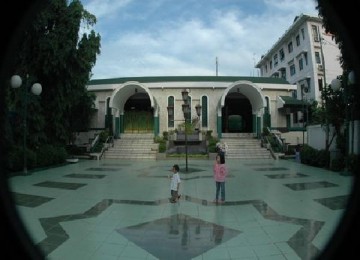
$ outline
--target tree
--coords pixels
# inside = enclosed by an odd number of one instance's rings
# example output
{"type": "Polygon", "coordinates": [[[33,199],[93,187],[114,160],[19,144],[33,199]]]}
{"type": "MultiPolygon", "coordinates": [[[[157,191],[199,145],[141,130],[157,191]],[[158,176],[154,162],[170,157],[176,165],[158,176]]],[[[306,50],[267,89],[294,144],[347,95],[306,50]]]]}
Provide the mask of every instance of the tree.
{"type": "MultiPolygon", "coordinates": [[[[351,28],[353,21],[351,16],[342,14],[339,10],[344,7],[342,5],[331,0],[318,0],[317,10],[322,18],[324,27],[327,33],[330,33],[334,35],[336,43],[338,44],[341,54],[339,58],[343,69],[343,75],[338,76],[341,79],[346,79],[349,71],[353,70],[358,76],[359,68],[359,53],[354,44],[357,40],[353,34],[349,34],[349,28],[351,28]]],[[[325,122],[325,126],[333,125],[335,128],[335,135],[337,135],[339,139],[345,139],[340,129],[344,122],[346,109],[344,94],[344,88],[339,89],[341,91],[333,92],[329,84],[322,93],[322,98],[325,105],[322,115],[325,122]]],[[[359,112],[360,104],[358,101],[360,97],[360,93],[358,88],[354,88],[353,95],[352,109],[359,112]]],[[[326,150],[328,150],[335,136],[329,138],[327,135],[326,150]]],[[[353,119],[360,118],[360,114],[353,113],[353,119]]],[[[347,4],[348,5],[354,7],[352,2],[347,4]]]]}
{"type": "MultiPolygon", "coordinates": [[[[89,124],[92,112],[94,97],[87,92],[86,85],[90,79],[92,67],[96,64],[96,57],[100,52],[100,35],[91,30],[87,33],[80,34],[81,25],[90,28],[96,23],[96,17],[85,10],[83,6],[79,0],[68,1],[64,0],[49,0],[34,17],[33,22],[24,29],[21,34],[21,42],[18,47],[18,54],[10,65],[14,74],[24,75],[28,74],[32,76],[31,80],[41,83],[43,90],[39,99],[29,102],[29,110],[34,112],[29,114],[29,137],[38,136],[35,142],[33,138],[28,138],[30,147],[43,143],[60,144],[65,145],[75,131],[86,128],[89,124]],[[75,124],[76,120],[80,124],[75,124]]],[[[22,101],[14,97],[19,94],[11,89],[8,94],[8,104],[18,111],[22,101]]],[[[17,135],[16,130],[12,129],[17,135]]]]}

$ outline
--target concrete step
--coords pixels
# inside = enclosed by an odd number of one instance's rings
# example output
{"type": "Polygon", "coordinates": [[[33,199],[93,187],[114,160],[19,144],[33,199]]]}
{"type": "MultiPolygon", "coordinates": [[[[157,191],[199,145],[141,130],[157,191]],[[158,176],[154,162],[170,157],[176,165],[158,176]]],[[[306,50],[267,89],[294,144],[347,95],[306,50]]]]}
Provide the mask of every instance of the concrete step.
{"type": "Polygon", "coordinates": [[[226,159],[266,159],[271,158],[270,152],[265,148],[261,147],[261,143],[259,139],[256,139],[252,133],[227,133],[222,135],[220,142],[222,143],[226,143],[227,147],[228,147],[226,155],[226,159]]]}
{"type": "Polygon", "coordinates": [[[156,159],[158,144],[154,142],[154,134],[144,133],[135,134],[131,133],[124,133],[126,134],[121,134],[121,138],[114,140],[114,147],[109,148],[104,154],[104,158],[109,159],[156,159]]]}

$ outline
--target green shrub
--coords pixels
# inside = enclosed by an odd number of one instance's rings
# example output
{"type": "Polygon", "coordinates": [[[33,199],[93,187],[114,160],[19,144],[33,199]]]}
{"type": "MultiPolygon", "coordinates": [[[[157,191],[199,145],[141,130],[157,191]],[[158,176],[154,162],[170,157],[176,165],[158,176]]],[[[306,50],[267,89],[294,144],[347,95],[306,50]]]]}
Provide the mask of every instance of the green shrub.
{"type": "Polygon", "coordinates": [[[159,153],[164,153],[166,150],[166,141],[162,141],[164,142],[160,142],[159,145],[159,153]]]}
{"type": "Polygon", "coordinates": [[[343,169],[345,165],[344,164],[344,159],[342,158],[336,158],[332,160],[331,165],[331,169],[329,170],[336,171],[337,171],[337,172],[342,170],[343,169]]]}
{"type": "Polygon", "coordinates": [[[205,136],[206,136],[206,140],[210,140],[212,137],[213,139],[212,134],[212,130],[207,130],[205,136]]]}
{"type": "Polygon", "coordinates": [[[103,147],[104,147],[104,142],[99,142],[99,141],[92,147],[91,152],[95,153],[99,153],[101,152],[103,147]]]}
{"type": "Polygon", "coordinates": [[[319,150],[317,154],[317,165],[315,166],[322,167],[327,167],[328,163],[330,159],[330,153],[325,151],[325,150],[321,149],[323,150],[319,150]]]}
{"type": "Polygon", "coordinates": [[[163,133],[163,138],[164,140],[168,140],[169,132],[165,131],[163,133]]]}
{"type": "Polygon", "coordinates": [[[108,130],[103,130],[105,131],[101,131],[99,135],[99,142],[105,143],[107,138],[109,137],[109,134],[108,130]]]}
{"type": "MultiPolygon", "coordinates": [[[[28,170],[60,164],[65,162],[68,154],[65,148],[61,146],[45,145],[41,146],[35,151],[28,149],[26,150],[27,154],[26,162],[28,170]]],[[[10,148],[8,155],[7,165],[7,169],[11,172],[17,172],[22,170],[24,164],[23,147],[15,147],[10,148]]]]}
{"type": "Polygon", "coordinates": [[[45,167],[59,164],[64,163],[68,155],[67,151],[66,151],[65,147],[59,146],[48,145],[44,145],[40,147],[39,148],[36,153],[37,160],[37,164],[36,167],[45,167]]]}
{"type": "MultiPolygon", "coordinates": [[[[8,157],[6,164],[7,169],[11,172],[17,172],[23,170],[24,166],[24,153],[23,148],[18,146],[14,146],[9,150],[8,157]]],[[[36,167],[37,163],[36,156],[35,152],[27,148],[26,151],[26,161],[27,169],[31,169],[36,167]]]]}
{"type": "Polygon", "coordinates": [[[155,136],[157,137],[154,137],[154,142],[159,144],[159,148],[158,148],[159,153],[164,153],[166,150],[166,146],[167,140],[163,137],[159,136],[155,136]]]}
{"type": "Polygon", "coordinates": [[[216,145],[219,141],[219,139],[217,138],[215,138],[211,136],[209,140],[208,138],[208,152],[211,153],[215,153],[216,151],[216,145]]]}

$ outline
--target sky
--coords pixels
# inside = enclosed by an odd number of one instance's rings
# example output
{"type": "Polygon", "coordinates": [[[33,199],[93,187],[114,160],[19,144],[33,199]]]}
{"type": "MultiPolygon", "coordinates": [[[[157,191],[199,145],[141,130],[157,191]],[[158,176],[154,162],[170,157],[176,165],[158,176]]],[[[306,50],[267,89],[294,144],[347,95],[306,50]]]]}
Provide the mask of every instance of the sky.
{"type": "Polygon", "coordinates": [[[101,36],[101,52],[97,57],[96,63],[92,70],[92,79],[104,79],[124,77],[169,76],[259,76],[259,71],[255,67],[261,58],[290,27],[297,15],[304,14],[319,16],[316,8],[317,0],[81,0],[83,7],[97,18],[97,22],[92,29],[101,36]]]}

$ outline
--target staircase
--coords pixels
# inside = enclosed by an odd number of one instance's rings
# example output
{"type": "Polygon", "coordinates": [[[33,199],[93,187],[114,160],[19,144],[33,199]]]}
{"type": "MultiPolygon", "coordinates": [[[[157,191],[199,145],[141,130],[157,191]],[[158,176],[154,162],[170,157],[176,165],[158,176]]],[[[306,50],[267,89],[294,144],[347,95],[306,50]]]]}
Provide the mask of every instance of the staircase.
{"type": "Polygon", "coordinates": [[[130,160],[137,159],[156,159],[157,150],[158,148],[158,144],[154,142],[153,137],[154,139],[154,134],[150,133],[141,133],[137,134],[127,133],[121,134],[121,139],[114,139],[114,147],[109,148],[104,154],[103,157],[105,159],[132,159],[130,160]]]}
{"type": "Polygon", "coordinates": [[[226,159],[267,159],[272,158],[270,151],[263,147],[261,147],[260,140],[253,137],[253,133],[223,133],[220,142],[227,144],[228,148],[226,155],[226,159]]]}

